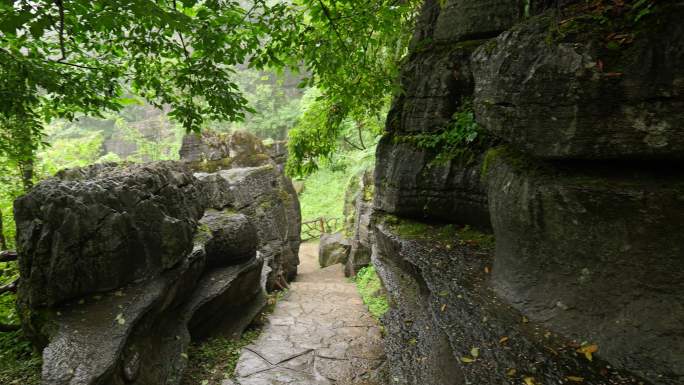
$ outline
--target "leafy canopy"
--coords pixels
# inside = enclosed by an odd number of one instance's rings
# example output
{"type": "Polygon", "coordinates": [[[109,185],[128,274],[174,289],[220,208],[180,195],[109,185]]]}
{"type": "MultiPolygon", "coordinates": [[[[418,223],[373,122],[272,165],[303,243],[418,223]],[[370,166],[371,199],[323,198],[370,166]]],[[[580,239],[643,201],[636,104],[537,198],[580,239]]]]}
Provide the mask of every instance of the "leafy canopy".
{"type": "Polygon", "coordinates": [[[124,95],[139,95],[157,107],[168,106],[171,116],[188,130],[199,131],[211,121],[239,121],[251,110],[236,81],[234,69],[246,64],[259,69],[266,67],[304,69],[307,76],[300,86],[316,86],[321,91],[319,111],[325,124],[325,132],[308,132],[313,125],[302,124],[291,138],[292,152],[290,173],[303,174],[316,169],[317,159],[329,157],[337,148],[344,121],[352,120],[359,131],[368,129],[364,119],[378,114],[397,90],[398,65],[404,54],[420,0],[293,0],[289,1],[249,0],[0,0],[0,153],[16,159],[31,159],[42,142],[42,123],[56,117],[72,119],[82,114],[98,115],[105,110],[116,111],[134,100],[124,95]]]}
{"type": "MultiPolygon", "coordinates": [[[[301,0],[304,10],[304,31],[297,56],[302,57],[312,76],[304,84],[316,86],[322,93],[290,133],[288,171],[291,175],[305,175],[317,170],[320,159],[329,159],[337,150],[344,135],[345,123],[351,122],[359,132],[363,130],[377,133],[377,120],[372,122],[388,104],[390,96],[399,92],[398,76],[401,60],[406,54],[418,7],[423,1],[415,0],[372,0],[361,2],[354,0],[301,0]]],[[[363,147],[364,143],[355,143],[363,147]]]]}

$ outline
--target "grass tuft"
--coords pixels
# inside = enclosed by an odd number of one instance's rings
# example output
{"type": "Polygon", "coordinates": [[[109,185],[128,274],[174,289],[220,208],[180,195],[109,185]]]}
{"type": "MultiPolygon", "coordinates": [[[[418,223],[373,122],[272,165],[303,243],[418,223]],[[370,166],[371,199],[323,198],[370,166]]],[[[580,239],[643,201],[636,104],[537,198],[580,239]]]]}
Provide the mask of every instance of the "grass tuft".
{"type": "Polygon", "coordinates": [[[367,306],[371,314],[377,319],[383,316],[389,309],[389,304],[380,280],[377,274],[374,266],[368,266],[360,270],[354,279],[357,289],[361,296],[365,305],[367,306]]]}

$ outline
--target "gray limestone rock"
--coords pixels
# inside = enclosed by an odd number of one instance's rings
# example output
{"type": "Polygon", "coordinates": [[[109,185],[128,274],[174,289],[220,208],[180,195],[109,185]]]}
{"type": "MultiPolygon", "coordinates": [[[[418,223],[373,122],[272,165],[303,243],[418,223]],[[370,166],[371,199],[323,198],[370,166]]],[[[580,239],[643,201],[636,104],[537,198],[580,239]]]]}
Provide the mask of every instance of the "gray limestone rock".
{"type": "Polygon", "coordinates": [[[229,209],[220,211],[209,208],[201,219],[197,237],[203,241],[208,268],[220,267],[240,263],[255,258],[258,244],[258,238],[256,229],[252,223],[245,215],[236,213],[229,209]]]}
{"type": "Polygon", "coordinates": [[[347,240],[342,232],[335,232],[337,233],[329,234],[325,233],[321,235],[319,246],[319,251],[318,255],[320,267],[324,268],[330,266],[337,264],[345,264],[349,255],[351,245],[348,239],[347,240]]]}
{"type": "Polygon", "coordinates": [[[22,280],[19,290],[20,301],[32,307],[51,306],[76,297],[111,290],[134,281],[154,276],[178,264],[191,249],[196,225],[204,210],[204,199],[190,171],[177,163],[163,162],[149,164],[118,166],[110,164],[67,170],[36,185],[32,191],[15,202],[15,214],[17,226],[17,242],[22,280]]]}
{"type": "Polygon", "coordinates": [[[442,164],[433,161],[436,156],[409,143],[394,143],[391,137],[385,137],[379,142],[376,156],[378,160],[375,171],[375,198],[374,205],[376,210],[407,217],[441,220],[453,223],[468,224],[487,229],[490,225],[487,203],[486,187],[481,178],[483,155],[469,165],[455,159],[442,164]]]}
{"type": "Polygon", "coordinates": [[[610,32],[589,17],[566,12],[564,18],[572,21],[559,27],[554,12],[529,19],[483,46],[474,54],[475,104],[478,122],[489,132],[536,157],[552,159],[642,159],[647,158],[684,159],[684,72],[684,24],[680,23],[684,15],[684,3],[673,2],[654,7],[654,14],[642,20],[636,30],[628,34],[629,40],[623,44],[607,42],[606,37],[610,32]]]}
{"type": "Polygon", "coordinates": [[[672,230],[684,222],[684,179],[675,172],[634,165],[619,170],[613,167],[597,165],[591,168],[562,166],[535,166],[535,161],[520,159],[521,155],[510,155],[500,149],[488,172],[490,207],[496,238],[496,257],[493,268],[494,286],[501,296],[529,317],[574,339],[597,343],[602,356],[610,361],[614,367],[629,369],[659,384],[678,384],[684,382],[684,308],[684,233],[672,230]]]}
{"type": "Polygon", "coordinates": [[[255,225],[259,240],[258,249],[270,270],[266,286],[271,290],[279,279],[292,280],[296,274],[298,262],[298,253],[300,238],[301,217],[298,199],[290,180],[281,173],[275,165],[270,164],[258,167],[228,169],[209,174],[197,174],[209,196],[209,206],[219,210],[228,205],[238,212],[245,215],[255,225]]]}
{"type": "Polygon", "coordinates": [[[352,179],[345,193],[345,205],[344,210],[346,231],[349,235],[351,247],[345,266],[345,274],[348,276],[354,276],[362,268],[370,264],[371,251],[373,242],[372,233],[373,202],[374,198],[374,171],[372,167],[361,172],[352,179]]]}
{"type": "Polygon", "coordinates": [[[523,1],[505,0],[446,0],[435,23],[433,39],[437,42],[451,42],[493,37],[514,25],[524,14],[523,1]]]}
{"type": "Polygon", "coordinates": [[[491,255],[484,249],[459,242],[459,237],[439,239],[442,227],[411,223],[410,227],[423,226],[425,230],[420,234],[403,235],[400,227],[381,222],[376,227],[376,252],[373,257],[373,262],[380,277],[388,291],[391,309],[383,319],[387,335],[385,347],[393,383],[403,385],[424,384],[441,385],[490,384],[524,383],[526,378],[541,384],[567,383],[569,377],[581,377],[583,384],[598,385],[651,383],[604,361],[601,349],[590,361],[577,352],[580,344],[570,340],[510,307],[490,286],[491,255]]]}

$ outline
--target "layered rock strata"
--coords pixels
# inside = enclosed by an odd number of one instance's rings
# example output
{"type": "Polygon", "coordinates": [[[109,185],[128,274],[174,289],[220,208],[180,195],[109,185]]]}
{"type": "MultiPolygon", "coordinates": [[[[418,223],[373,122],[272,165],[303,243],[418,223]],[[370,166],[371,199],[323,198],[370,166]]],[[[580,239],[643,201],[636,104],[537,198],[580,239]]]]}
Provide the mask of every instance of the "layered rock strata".
{"type": "Polygon", "coordinates": [[[401,383],[461,384],[474,383],[504,383],[679,384],[684,381],[682,340],[684,251],[681,233],[670,230],[684,219],[681,149],[684,41],[681,36],[684,3],[643,4],[631,3],[614,8],[583,2],[452,1],[442,6],[426,1],[402,80],[406,93],[396,99],[388,118],[387,132],[377,151],[375,210],[428,222],[443,221],[486,229],[490,223],[496,239],[495,253],[471,251],[468,239],[417,241],[388,225],[377,225],[374,261],[394,302],[388,317],[387,351],[394,377],[401,383]],[[455,168],[453,163],[430,165],[429,160],[439,158],[410,139],[440,135],[465,96],[472,97],[475,118],[489,145],[471,148],[471,162],[455,168]],[[420,372],[418,361],[428,368],[420,372]]]}

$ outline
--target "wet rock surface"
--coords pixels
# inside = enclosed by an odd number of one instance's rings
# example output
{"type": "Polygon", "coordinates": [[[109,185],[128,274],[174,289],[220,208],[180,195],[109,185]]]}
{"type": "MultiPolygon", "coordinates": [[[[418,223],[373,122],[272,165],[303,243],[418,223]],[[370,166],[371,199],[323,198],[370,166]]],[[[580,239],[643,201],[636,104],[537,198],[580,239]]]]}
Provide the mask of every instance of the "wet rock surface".
{"type": "Polygon", "coordinates": [[[675,172],[635,166],[618,174],[610,168],[540,168],[521,166],[520,154],[512,155],[501,152],[500,156],[493,156],[488,174],[490,203],[497,246],[493,276],[495,290],[511,304],[522,311],[531,319],[540,321],[571,338],[596,342],[601,348],[600,353],[615,366],[632,370],[647,378],[657,378],[660,383],[681,383],[684,379],[684,350],[684,338],[680,335],[684,313],[684,261],[682,257],[684,233],[664,230],[684,221],[684,180],[675,172]]]}
{"type": "Polygon", "coordinates": [[[585,384],[636,384],[649,382],[626,372],[613,369],[611,365],[601,359],[600,352],[589,360],[581,352],[580,342],[566,339],[555,331],[528,319],[500,298],[491,288],[490,270],[493,262],[490,253],[478,246],[470,246],[456,237],[436,239],[428,234],[438,233],[439,227],[427,228],[424,237],[406,236],[386,223],[377,225],[375,265],[395,305],[383,319],[388,332],[387,351],[393,383],[404,384],[428,383],[433,384],[515,384],[530,381],[541,384],[570,383],[580,377],[585,384]]]}
{"type": "Polygon", "coordinates": [[[401,383],[460,384],[536,383],[652,384],[673,385],[682,383],[682,310],[682,238],[673,228],[682,221],[682,104],[682,2],[666,2],[649,9],[648,17],[639,16],[637,2],[616,9],[574,0],[517,2],[455,1],[426,1],[400,79],[405,92],[394,100],[377,154],[374,203],[377,216],[386,213],[427,223],[444,222],[494,230],[497,246],[494,255],[481,255],[459,243],[442,247],[433,241],[419,242],[382,226],[375,229],[374,262],[393,301],[386,319],[389,370],[401,383]],[[419,140],[452,132],[453,112],[464,112],[469,98],[474,97],[474,116],[485,145],[465,146],[473,158],[468,162],[433,163],[440,151],[421,148],[419,140]],[[593,362],[586,359],[582,349],[594,350],[593,362]]]}
{"type": "Polygon", "coordinates": [[[377,385],[386,384],[383,374],[384,357],[379,327],[376,322],[369,314],[357,293],[353,283],[346,281],[341,264],[322,269],[317,266],[316,245],[309,243],[302,246],[302,267],[297,279],[283,299],[277,303],[275,310],[257,341],[243,349],[236,370],[236,380],[225,381],[223,385],[252,385],[295,384],[299,385],[352,384],[377,385]]]}
{"type": "Polygon", "coordinates": [[[375,208],[381,211],[411,218],[441,220],[456,223],[468,223],[484,228],[490,228],[490,223],[486,191],[486,185],[482,183],[481,172],[483,155],[469,165],[456,159],[443,163],[433,162],[436,155],[425,150],[417,148],[409,143],[394,143],[390,137],[386,137],[378,144],[377,157],[382,160],[377,163],[375,177],[375,208]]]}

